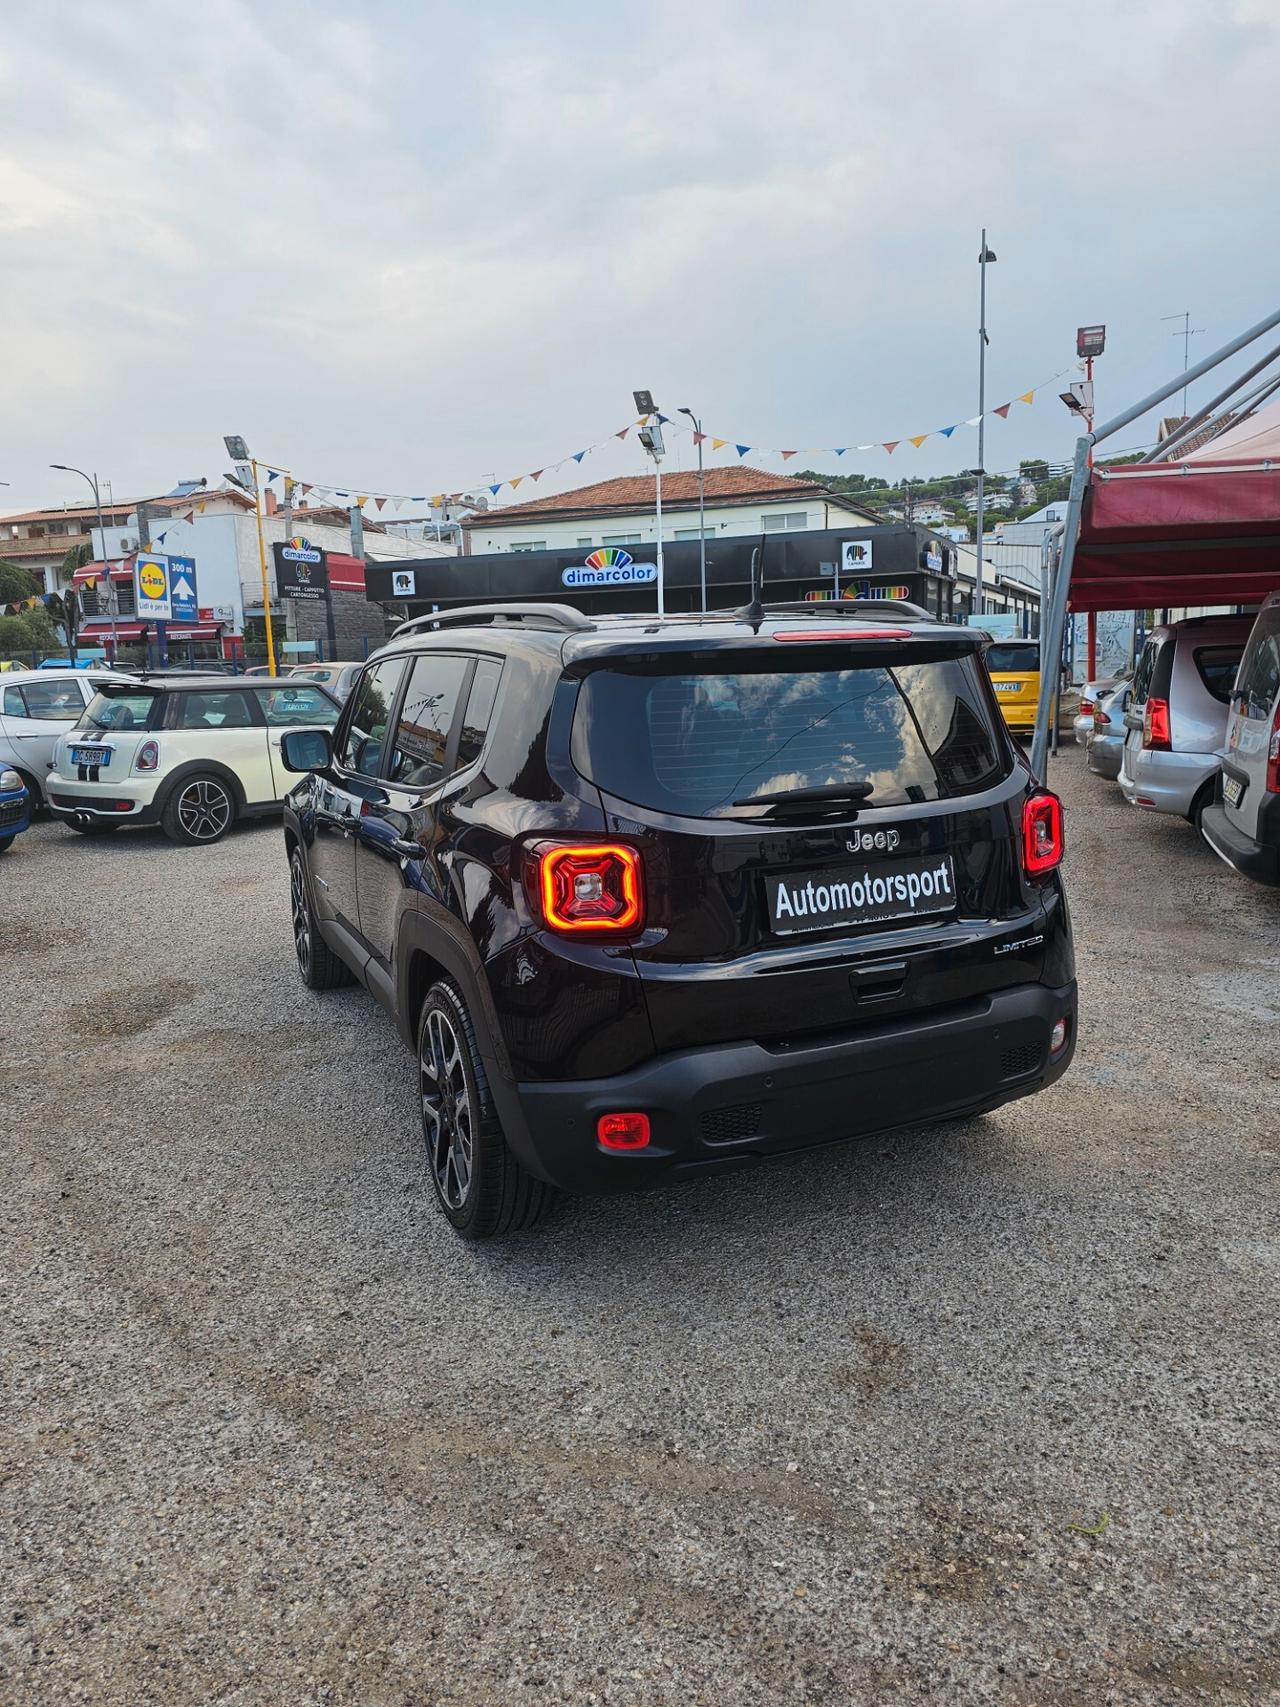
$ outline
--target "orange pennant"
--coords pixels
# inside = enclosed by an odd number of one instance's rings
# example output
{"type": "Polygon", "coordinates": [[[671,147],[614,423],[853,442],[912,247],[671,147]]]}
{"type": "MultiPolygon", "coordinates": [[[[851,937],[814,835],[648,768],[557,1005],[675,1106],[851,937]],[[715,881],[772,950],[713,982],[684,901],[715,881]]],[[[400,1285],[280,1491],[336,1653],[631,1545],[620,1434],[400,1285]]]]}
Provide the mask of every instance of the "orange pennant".
{"type": "Polygon", "coordinates": [[[1035,393],[1034,389],[1019,395],[1017,400],[1029,405],[1033,404],[1035,393]]]}
{"type": "Polygon", "coordinates": [[[510,479],[508,483],[514,491],[525,477],[521,476],[510,479]]]}
{"type": "Polygon", "coordinates": [[[711,442],[713,451],[721,449],[729,442],[726,439],[713,437],[711,442]]]}
{"type": "Polygon", "coordinates": [[[917,450],[930,435],[927,433],[911,437],[909,441],[917,450]]]}

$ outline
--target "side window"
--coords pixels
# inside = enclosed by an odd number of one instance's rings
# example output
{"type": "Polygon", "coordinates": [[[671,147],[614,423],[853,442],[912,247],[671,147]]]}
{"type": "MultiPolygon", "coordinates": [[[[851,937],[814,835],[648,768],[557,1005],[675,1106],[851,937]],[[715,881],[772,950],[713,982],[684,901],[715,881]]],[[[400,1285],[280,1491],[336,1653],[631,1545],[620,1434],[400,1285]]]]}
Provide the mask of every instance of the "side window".
{"type": "Polygon", "coordinates": [[[483,748],[495,702],[501,675],[501,665],[494,659],[480,659],[477,664],[462,721],[457,754],[456,769],[461,770],[476,760],[483,748]]]}
{"type": "Polygon", "coordinates": [[[23,711],[9,712],[8,693],[17,692],[25,703],[25,715],[33,720],[70,722],[78,719],[83,709],[83,701],[75,681],[30,682],[21,689],[6,690],[6,712],[12,715],[24,715],[23,711]]]}
{"type": "Polygon", "coordinates": [[[20,689],[14,686],[4,688],[3,701],[3,711],[6,716],[21,718],[27,716],[20,689]]]}
{"type": "Polygon", "coordinates": [[[1144,704],[1148,696],[1159,644],[1153,639],[1148,639],[1144,646],[1135,675],[1133,686],[1133,699],[1135,704],[1144,704]]]}
{"type": "Polygon", "coordinates": [[[243,691],[195,692],[180,694],[175,727],[186,730],[246,728],[256,726],[249,694],[243,691]]]}
{"type": "Polygon", "coordinates": [[[1245,716],[1251,719],[1269,718],[1280,687],[1280,606],[1263,613],[1252,632],[1241,665],[1236,689],[1245,716]]]}
{"type": "Polygon", "coordinates": [[[415,659],[391,753],[387,776],[402,786],[429,788],[445,776],[446,754],[451,727],[470,661],[460,656],[427,653],[415,659]]]}
{"type": "Polygon", "coordinates": [[[1241,656],[1241,646],[1230,646],[1199,648],[1194,653],[1194,661],[1202,682],[1214,698],[1225,704],[1229,703],[1241,656]]]}
{"type": "Polygon", "coordinates": [[[337,762],[343,767],[369,777],[379,776],[388,722],[405,668],[405,658],[400,657],[380,662],[365,671],[353,694],[351,715],[341,744],[337,762]]]}
{"type": "Polygon", "coordinates": [[[331,727],[338,721],[339,709],[323,693],[308,683],[300,682],[293,686],[257,690],[257,696],[269,725],[274,727],[300,725],[331,727]]]}

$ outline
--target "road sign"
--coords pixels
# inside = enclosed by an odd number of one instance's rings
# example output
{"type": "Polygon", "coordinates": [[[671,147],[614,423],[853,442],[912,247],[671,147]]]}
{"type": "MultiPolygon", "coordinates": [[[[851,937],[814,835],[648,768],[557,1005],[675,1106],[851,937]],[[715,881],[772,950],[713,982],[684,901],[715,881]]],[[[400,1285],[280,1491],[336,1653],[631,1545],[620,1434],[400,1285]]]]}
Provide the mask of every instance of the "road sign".
{"type": "Polygon", "coordinates": [[[175,555],[168,558],[172,618],[178,621],[198,621],[199,617],[195,562],[193,558],[175,555]]]}
{"type": "Polygon", "coordinates": [[[166,621],[171,620],[173,614],[170,590],[169,566],[166,557],[139,553],[135,562],[135,595],[137,617],[166,621]]]}

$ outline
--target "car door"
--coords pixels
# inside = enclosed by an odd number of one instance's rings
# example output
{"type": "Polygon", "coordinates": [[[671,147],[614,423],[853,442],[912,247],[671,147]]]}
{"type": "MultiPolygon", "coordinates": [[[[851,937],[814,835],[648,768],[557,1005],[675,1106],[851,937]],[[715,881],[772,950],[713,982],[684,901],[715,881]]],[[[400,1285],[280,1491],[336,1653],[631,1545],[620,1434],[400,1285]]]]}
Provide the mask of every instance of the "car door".
{"type": "MultiPolygon", "coordinates": [[[[264,717],[248,687],[206,688],[176,692],[166,727],[176,733],[172,756],[181,765],[212,761],[231,771],[239,781],[247,807],[267,805],[275,798],[268,749],[268,738],[264,717]]],[[[167,740],[162,748],[168,766],[167,740]]]]}
{"type": "Polygon", "coordinates": [[[456,766],[460,706],[466,706],[477,659],[459,654],[431,651],[415,655],[382,774],[363,802],[356,849],[357,877],[361,934],[372,957],[369,986],[391,1006],[395,989],[395,950],[402,913],[416,908],[421,887],[439,892],[447,877],[440,864],[438,805],[456,766]]]}
{"type": "Polygon", "coordinates": [[[369,666],[361,677],[336,729],[334,759],[326,770],[314,773],[307,781],[314,834],[307,858],[313,882],[313,901],[319,917],[335,921],[355,940],[360,934],[356,881],[356,833],[366,800],[376,788],[386,740],[409,660],[401,655],[369,666]]]}
{"type": "Polygon", "coordinates": [[[1131,784],[1136,780],[1136,775],[1143,751],[1145,714],[1147,701],[1150,696],[1162,645],[1165,640],[1172,646],[1172,638],[1162,631],[1148,637],[1139,658],[1135,673],[1129,705],[1124,714],[1125,740],[1122,756],[1121,777],[1131,784]]]}
{"type": "Polygon", "coordinates": [[[295,679],[286,684],[252,689],[262,711],[268,731],[268,757],[272,772],[273,797],[279,801],[296,784],[297,776],[285,769],[280,752],[282,739],[290,730],[307,727],[334,728],[340,715],[340,706],[323,688],[308,680],[295,679]]]}
{"type": "Polygon", "coordinates": [[[49,673],[49,679],[5,685],[0,700],[0,722],[14,762],[41,787],[52,765],[54,745],[79,719],[93,690],[80,675],[49,673]]]}
{"type": "Polygon", "coordinates": [[[1229,824],[1253,840],[1261,840],[1260,814],[1269,797],[1267,775],[1280,746],[1280,602],[1267,602],[1261,609],[1242,658],[1233,693],[1223,766],[1222,802],[1229,824]]]}

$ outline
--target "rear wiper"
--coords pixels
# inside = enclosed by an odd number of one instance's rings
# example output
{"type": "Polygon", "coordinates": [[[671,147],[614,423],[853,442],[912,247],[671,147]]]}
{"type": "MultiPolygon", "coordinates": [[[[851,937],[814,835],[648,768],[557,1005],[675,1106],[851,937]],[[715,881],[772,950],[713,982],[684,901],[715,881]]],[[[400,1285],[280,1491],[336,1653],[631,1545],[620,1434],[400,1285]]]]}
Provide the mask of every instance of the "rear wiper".
{"type": "Polygon", "coordinates": [[[751,796],[733,800],[733,806],[777,804],[794,804],[799,805],[819,803],[867,802],[874,794],[874,785],[870,783],[838,784],[761,793],[751,796]]]}

